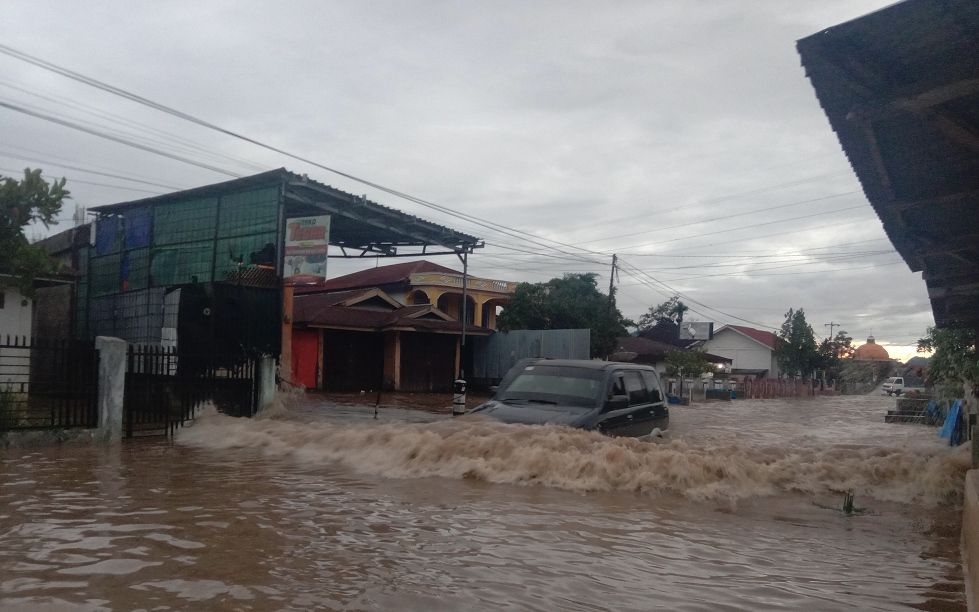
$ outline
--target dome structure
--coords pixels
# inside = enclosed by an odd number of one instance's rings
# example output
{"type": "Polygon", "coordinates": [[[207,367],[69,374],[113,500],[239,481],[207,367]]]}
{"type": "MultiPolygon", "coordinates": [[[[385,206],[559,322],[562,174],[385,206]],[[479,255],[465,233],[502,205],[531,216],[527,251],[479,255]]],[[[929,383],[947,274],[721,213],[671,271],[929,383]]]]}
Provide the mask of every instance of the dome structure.
{"type": "Polygon", "coordinates": [[[886,361],[890,359],[888,352],[881,346],[876,344],[874,336],[869,336],[866,343],[855,349],[852,359],[859,360],[886,361]]]}

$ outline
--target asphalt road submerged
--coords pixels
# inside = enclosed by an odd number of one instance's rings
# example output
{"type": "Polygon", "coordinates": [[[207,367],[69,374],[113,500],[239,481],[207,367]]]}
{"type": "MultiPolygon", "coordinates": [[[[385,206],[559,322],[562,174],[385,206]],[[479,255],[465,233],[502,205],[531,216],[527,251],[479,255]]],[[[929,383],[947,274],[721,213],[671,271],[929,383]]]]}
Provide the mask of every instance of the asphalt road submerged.
{"type": "Polygon", "coordinates": [[[455,418],[397,408],[382,408],[375,420],[372,406],[328,404],[317,398],[294,399],[253,420],[206,413],[172,442],[138,440],[114,449],[79,447],[0,451],[0,608],[85,610],[176,609],[553,609],[718,610],[965,609],[958,546],[958,498],[969,455],[943,445],[930,427],[883,424],[883,415],[893,399],[857,397],[715,403],[673,408],[668,436],[650,441],[618,439],[563,428],[504,425],[473,417],[455,418]],[[845,493],[852,491],[857,511],[849,516],[840,510],[845,493]]]}

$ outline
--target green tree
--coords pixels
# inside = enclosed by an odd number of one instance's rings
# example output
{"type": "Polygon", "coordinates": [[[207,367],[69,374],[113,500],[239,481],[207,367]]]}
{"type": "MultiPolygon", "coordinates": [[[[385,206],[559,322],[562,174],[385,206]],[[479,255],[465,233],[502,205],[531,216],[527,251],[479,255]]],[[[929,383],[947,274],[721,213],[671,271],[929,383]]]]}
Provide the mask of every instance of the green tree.
{"type": "Polygon", "coordinates": [[[977,354],[977,339],[975,330],[929,327],[925,337],[918,340],[917,352],[933,352],[928,368],[928,377],[932,382],[958,384],[969,382],[975,385],[979,384],[979,354],[977,354]]]}
{"type": "Polygon", "coordinates": [[[854,349],[852,345],[853,338],[844,330],[840,330],[834,337],[823,339],[818,348],[818,356],[816,368],[824,371],[825,380],[835,381],[841,379],[843,372],[843,364],[853,355],[854,349]]]}
{"type": "Polygon", "coordinates": [[[40,169],[29,169],[24,170],[24,178],[20,181],[7,177],[0,177],[0,243],[3,247],[0,251],[0,285],[7,284],[16,286],[23,294],[32,295],[34,277],[53,271],[54,265],[42,247],[30,244],[24,230],[32,223],[39,222],[48,227],[56,222],[56,218],[62,207],[63,200],[69,197],[69,193],[65,188],[65,179],[48,182],[42,177],[40,169]]]}
{"type": "Polygon", "coordinates": [[[505,331],[519,329],[576,329],[587,328],[591,330],[591,356],[604,357],[614,350],[617,338],[626,334],[625,325],[629,323],[614,305],[614,293],[611,299],[600,291],[597,284],[597,274],[565,274],[563,278],[555,278],[545,283],[520,283],[508,305],[499,316],[498,327],[505,331]]]}
{"type": "Polygon", "coordinates": [[[649,308],[648,312],[641,315],[637,326],[640,331],[645,331],[653,328],[658,324],[667,322],[671,323],[682,324],[684,315],[689,309],[680,299],[679,295],[675,295],[667,301],[649,308]]]}
{"type": "Polygon", "coordinates": [[[820,355],[813,330],[806,320],[803,309],[795,310],[790,308],[778,334],[779,342],[776,353],[780,371],[784,374],[793,378],[799,376],[808,377],[820,366],[820,355]]]}
{"type": "Polygon", "coordinates": [[[714,371],[714,365],[706,359],[703,351],[697,350],[678,350],[669,351],[665,356],[666,372],[669,376],[679,376],[681,371],[684,376],[698,376],[702,374],[714,371]]]}
{"type": "Polygon", "coordinates": [[[846,330],[841,330],[832,338],[824,338],[818,347],[819,359],[818,367],[825,369],[838,368],[842,360],[852,357],[854,350],[852,344],[853,338],[847,334],[846,330]]]}

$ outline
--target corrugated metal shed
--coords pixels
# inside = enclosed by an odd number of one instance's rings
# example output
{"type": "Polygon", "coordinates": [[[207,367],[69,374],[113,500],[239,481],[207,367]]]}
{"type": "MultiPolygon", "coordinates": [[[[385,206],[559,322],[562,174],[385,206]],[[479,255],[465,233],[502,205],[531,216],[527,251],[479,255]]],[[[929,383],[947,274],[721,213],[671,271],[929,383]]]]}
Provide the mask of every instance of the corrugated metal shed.
{"type": "Polygon", "coordinates": [[[560,330],[515,330],[508,332],[498,332],[486,337],[477,337],[472,339],[473,349],[473,378],[481,380],[500,380],[507,371],[521,359],[529,358],[578,359],[590,359],[590,329],[562,329],[560,330]]]}
{"type": "Polygon", "coordinates": [[[974,0],[908,0],[799,40],[797,47],[816,94],[890,240],[913,271],[923,271],[935,318],[939,325],[979,326],[979,3],[974,0]]]}

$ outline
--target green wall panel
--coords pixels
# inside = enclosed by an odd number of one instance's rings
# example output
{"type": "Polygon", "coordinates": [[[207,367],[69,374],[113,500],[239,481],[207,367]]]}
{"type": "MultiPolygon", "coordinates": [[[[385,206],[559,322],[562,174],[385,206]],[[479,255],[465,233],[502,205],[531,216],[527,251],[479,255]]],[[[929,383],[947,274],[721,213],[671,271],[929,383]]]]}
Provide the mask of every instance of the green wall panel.
{"type": "Polygon", "coordinates": [[[218,218],[218,238],[224,238],[252,234],[275,232],[278,226],[278,213],[279,191],[278,187],[272,187],[223,196],[221,200],[218,218]]]}
{"type": "Polygon", "coordinates": [[[149,287],[149,274],[150,252],[150,248],[140,248],[127,251],[123,254],[122,277],[122,288],[127,291],[142,289],[149,287]]]}
{"type": "Polygon", "coordinates": [[[91,258],[89,263],[90,289],[92,296],[102,296],[119,292],[120,290],[120,272],[121,254],[112,254],[104,256],[91,258]]]}
{"type": "Polygon", "coordinates": [[[153,235],[155,246],[209,239],[213,239],[217,220],[218,198],[207,198],[166,204],[161,204],[154,207],[153,235]]]}
{"type": "Polygon", "coordinates": [[[198,282],[211,282],[212,275],[213,241],[202,241],[196,243],[186,244],[170,247],[155,248],[152,254],[150,266],[150,277],[152,286],[168,286],[198,282]]]}

